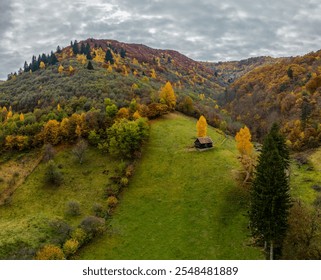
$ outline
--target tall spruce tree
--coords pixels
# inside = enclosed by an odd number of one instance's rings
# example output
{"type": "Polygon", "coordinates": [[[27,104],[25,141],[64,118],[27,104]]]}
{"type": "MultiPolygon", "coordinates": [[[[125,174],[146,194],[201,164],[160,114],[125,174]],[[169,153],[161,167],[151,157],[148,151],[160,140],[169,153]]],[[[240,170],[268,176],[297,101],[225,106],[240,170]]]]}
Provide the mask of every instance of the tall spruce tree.
{"type": "Polygon", "coordinates": [[[72,44],[72,48],[74,55],[80,54],[79,53],[79,49],[77,40],[75,40],[73,46],[72,44]]]}
{"type": "Polygon", "coordinates": [[[269,259],[274,259],[276,251],[280,254],[282,248],[282,244],[287,230],[287,221],[289,210],[291,206],[291,200],[289,192],[289,179],[288,175],[289,159],[289,153],[283,137],[279,133],[277,125],[273,125],[269,133],[265,138],[262,150],[258,160],[258,164],[256,170],[256,175],[252,185],[251,194],[251,202],[249,214],[250,218],[250,224],[253,237],[264,246],[265,251],[269,259]]]}
{"type": "Polygon", "coordinates": [[[105,61],[111,63],[109,64],[114,64],[114,61],[113,56],[109,48],[106,52],[105,59],[105,61]]]}

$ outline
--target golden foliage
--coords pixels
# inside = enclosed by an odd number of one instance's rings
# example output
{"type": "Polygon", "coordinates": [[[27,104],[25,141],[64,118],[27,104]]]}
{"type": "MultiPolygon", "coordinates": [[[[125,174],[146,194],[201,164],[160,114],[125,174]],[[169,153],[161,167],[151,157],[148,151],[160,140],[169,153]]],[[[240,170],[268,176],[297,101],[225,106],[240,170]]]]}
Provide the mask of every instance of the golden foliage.
{"type": "Polygon", "coordinates": [[[251,135],[250,131],[246,125],[245,127],[240,129],[240,131],[236,134],[235,139],[237,143],[237,148],[241,155],[246,155],[250,156],[252,154],[253,150],[253,145],[251,142],[251,135]]]}
{"type": "Polygon", "coordinates": [[[197,137],[205,137],[207,134],[207,123],[206,119],[202,114],[197,122],[196,126],[197,128],[197,137]]]}
{"type": "Polygon", "coordinates": [[[120,108],[117,114],[117,118],[124,118],[128,119],[129,117],[129,112],[128,108],[122,107],[124,108],[120,108]]]}
{"type": "Polygon", "coordinates": [[[64,69],[64,68],[61,64],[58,68],[58,73],[63,73],[64,69]]]}
{"type": "Polygon", "coordinates": [[[60,124],[58,121],[54,120],[50,120],[45,124],[43,132],[44,142],[47,143],[54,145],[58,144],[60,140],[60,124]]]}
{"type": "Polygon", "coordinates": [[[104,63],[105,61],[105,52],[101,49],[103,48],[99,48],[97,49],[93,49],[94,56],[93,60],[100,63],[104,63]]]}
{"type": "Polygon", "coordinates": [[[22,122],[23,122],[25,118],[24,119],[24,115],[22,112],[19,116],[19,120],[22,122]]]}
{"type": "Polygon", "coordinates": [[[167,82],[163,88],[161,90],[160,94],[160,98],[170,109],[174,109],[176,104],[176,96],[172,86],[170,82],[167,82]]]}
{"type": "Polygon", "coordinates": [[[117,205],[118,201],[118,199],[114,196],[109,196],[107,199],[107,206],[110,207],[115,207],[117,205]]]}
{"type": "Polygon", "coordinates": [[[45,69],[45,63],[42,61],[41,61],[39,66],[41,69],[45,69]]]}
{"type": "Polygon", "coordinates": [[[151,72],[151,78],[156,79],[156,73],[154,69],[152,69],[151,72]]]}
{"type": "Polygon", "coordinates": [[[77,61],[84,65],[85,64],[87,63],[87,59],[86,55],[82,54],[77,54],[77,61]]]}
{"type": "Polygon", "coordinates": [[[58,247],[50,244],[43,247],[43,248],[36,253],[36,255],[35,259],[38,260],[64,260],[65,258],[65,256],[61,248],[58,247]]]}
{"type": "Polygon", "coordinates": [[[77,240],[73,239],[69,239],[64,243],[63,247],[63,250],[66,256],[69,256],[75,254],[79,247],[79,242],[77,240]]]}
{"type": "Polygon", "coordinates": [[[141,116],[137,110],[133,115],[134,120],[135,119],[137,119],[141,118],[141,116]]]}

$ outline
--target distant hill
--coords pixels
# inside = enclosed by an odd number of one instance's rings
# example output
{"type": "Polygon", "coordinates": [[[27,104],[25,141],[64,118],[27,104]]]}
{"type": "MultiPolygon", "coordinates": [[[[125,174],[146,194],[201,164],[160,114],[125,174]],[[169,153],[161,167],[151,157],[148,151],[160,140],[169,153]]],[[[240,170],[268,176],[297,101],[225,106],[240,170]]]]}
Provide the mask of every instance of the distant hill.
{"type": "Polygon", "coordinates": [[[321,51],[316,51],[303,56],[277,59],[275,63],[272,63],[255,68],[241,77],[231,84],[228,88],[223,102],[227,111],[231,113],[232,117],[248,125],[251,129],[256,139],[262,139],[273,122],[279,122],[283,131],[288,139],[288,144],[294,149],[298,149],[310,148],[318,146],[321,140],[320,126],[321,106],[321,51]]]}
{"type": "Polygon", "coordinates": [[[116,41],[88,38],[90,39],[76,43],[78,51],[87,46],[91,58],[82,57],[74,53],[72,44],[53,53],[59,62],[52,64],[44,64],[42,68],[33,72],[28,71],[9,76],[10,80],[0,83],[0,107],[11,107],[14,113],[29,113],[37,110],[38,120],[45,113],[51,112],[59,104],[68,116],[76,112],[86,112],[92,109],[105,110],[104,99],[109,98],[120,108],[129,106],[132,100],[147,106],[160,101],[159,92],[166,82],[170,81],[177,96],[176,109],[190,116],[198,117],[203,113],[210,124],[232,134],[239,130],[244,124],[250,127],[255,140],[261,141],[271,125],[275,121],[279,122],[290,146],[296,150],[319,146],[321,142],[320,127],[320,104],[321,66],[320,51],[297,57],[274,58],[270,57],[258,57],[237,61],[212,63],[195,61],[176,51],[155,49],[139,44],[129,44],[116,41]],[[112,58],[113,63],[106,61],[107,51],[112,58]],[[93,70],[87,70],[89,59],[93,66],[93,70]]]}
{"type": "Polygon", "coordinates": [[[274,58],[266,56],[259,57],[254,57],[238,61],[216,62],[218,63],[210,62],[203,62],[203,65],[213,70],[215,75],[218,79],[220,84],[225,87],[239,78],[256,68],[261,66],[273,64],[280,60],[279,58],[274,58]]]}

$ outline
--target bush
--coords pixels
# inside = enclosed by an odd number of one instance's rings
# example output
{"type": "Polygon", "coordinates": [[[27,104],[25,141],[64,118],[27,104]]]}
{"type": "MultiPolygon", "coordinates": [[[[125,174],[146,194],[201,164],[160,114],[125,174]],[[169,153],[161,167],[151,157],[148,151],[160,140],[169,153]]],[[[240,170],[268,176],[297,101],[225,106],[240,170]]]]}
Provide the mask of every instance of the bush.
{"type": "Polygon", "coordinates": [[[71,235],[72,239],[77,241],[79,247],[83,245],[86,241],[87,240],[87,236],[86,232],[82,229],[80,228],[78,228],[74,230],[71,235]]]}
{"type": "Polygon", "coordinates": [[[106,214],[106,212],[101,204],[97,203],[95,203],[92,208],[93,212],[96,217],[105,218],[106,214]]]}
{"type": "Polygon", "coordinates": [[[79,242],[77,240],[73,239],[69,239],[64,243],[63,247],[63,250],[66,256],[69,256],[75,254],[79,247],[79,242]]]}
{"type": "Polygon", "coordinates": [[[129,181],[127,177],[122,177],[124,178],[121,178],[120,182],[121,186],[125,187],[126,186],[128,185],[129,181]]]}
{"type": "Polygon", "coordinates": [[[90,239],[97,235],[102,234],[105,230],[105,219],[96,217],[94,216],[89,216],[85,218],[81,221],[80,228],[84,230],[89,239],[90,239]]]}
{"type": "Polygon", "coordinates": [[[129,178],[130,177],[133,175],[134,171],[135,168],[133,164],[129,164],[131,165],[128,165],[125,172],[125,176],[129,178]]]}
{"type": "Polygon", "coordinates": [[[54,156],[54,149],[52,145],[50,144],[45,144],[43,148],[43,159],[41,159],[45,162],[49,162],[47,161],[53,160],[54,156]]]}
{"type": "Polygon", "coordinates": [[[115,207],[118,203],[118,199],[114,196],[111,196],[107,198],[107,206],[111,208],[115,207]]]}
{"type": "Polygon", "coordinates": [[[69,216],[79,216],[81,212],[80,210],[80,206],[79,202],[75,201],[69,201],[68,203],[67,201],[66,207],[65,214],[69,216]]]}
{"type": "Polygon", "coordinates": [[[65,258],[65,256],[61,248],[51,244],[47,245],[46,245],[36,253],[36,255],[35,259],[38,260],[64,260],[65,258]]]}
{"type": "Polygon", "coordinates": [[[66,222],[64,220],[58,219],[53,220],[49,221],[49,225],[51,232],[51,238],[50,243],[61,245],[69,238],[72,231],[72,229],[70,225],[66,222]]]}
{"type": "Polygon", "coordinates": [[[47,165],[45,172],[44,179],[45,183],[50,185],[57,186],[61,185],[63,181],[63,177],[61,172],[60,172],[58,167],[56,165],[53,160],[50,160],[47,165]]]}

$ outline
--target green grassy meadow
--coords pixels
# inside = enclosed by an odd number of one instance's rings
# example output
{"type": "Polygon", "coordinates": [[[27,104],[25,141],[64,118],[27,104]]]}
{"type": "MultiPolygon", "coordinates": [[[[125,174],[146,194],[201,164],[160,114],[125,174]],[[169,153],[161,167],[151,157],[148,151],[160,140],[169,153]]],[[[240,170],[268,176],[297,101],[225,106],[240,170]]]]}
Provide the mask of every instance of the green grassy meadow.
{"type": "Polygon", "coordinates": [[[225,137],[213,128],[208,127],[208,135],[214,140],[215,148],[201,153],[192,148],[196,132],[196,120],[179,114],[171,114],[152,123],[150,139],[128,188],[123,191],[120,203],[115,212],[109,228],[109,233],[98,239],[82,249],[76,257],[82,259],[262,259],[263,255],[258,249],[250,246],[249,232],[247,228],[246,205],[246,193],[236,185],[234,175],[239,167],[234,139],[230,138],[224,141],[225,137]]]}
{"type": "Polygon", "coordinates": [[[318,195],[318,192],[312,188],[315,185],[321,186],[321,149],[318,149],[308,156],[308,163],[301,166],[294,162],[291,165],[291,188],[292,196],[299,199],[310,206],[314,201],[318,195]]]}
{"type": "Polygon", "coordinates": [[[9,204],[0,207],[0,258],[6,257],[9,252],[17,247],[24,247],[23,244],[28,248],[37,248],[42,244],[50,242],[52,235],[49,225],[50,221],[57,219],[63,220],[68,223],[71,227],[76,227],[83,218],[89,215],[93,215],[92,207],[94,203],[99,203],[105,207],[106,201],[104,194],[108,180],[108,176],[112,176],[115,168],[115,160],[111,159],[106,155],[102,155],[97,149],[89,148],[86,154],[84,163],[81,165],[76,161],[69,148],[67,148],[62,151],[58,152],[54,160],[59,165],[64,178],[63,184],[57,187],[44,185],[43,180],[46,163],[40,163],[36,169],[16,191],[13,196],[9,204]],[[66,204],[70,201],[79,201],[81,214],[75,217],[71,217],[65,214],[66,204]],[[109,175],[103,174],[104,170],[110,170],[109,175]]]}

